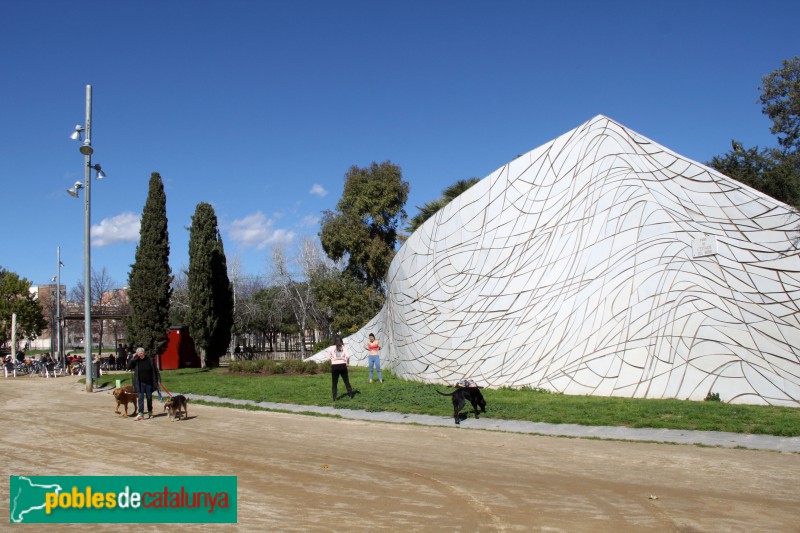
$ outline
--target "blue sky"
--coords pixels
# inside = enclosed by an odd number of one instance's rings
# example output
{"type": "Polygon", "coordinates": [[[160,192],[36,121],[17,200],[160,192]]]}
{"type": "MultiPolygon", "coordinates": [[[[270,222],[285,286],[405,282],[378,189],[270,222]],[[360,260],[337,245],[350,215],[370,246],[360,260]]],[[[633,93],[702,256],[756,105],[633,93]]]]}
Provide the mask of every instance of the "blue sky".
{"type": "Polygon", "coordinates": [[[144,206],[151,171],[159,171],[165,183],[173,272],[188,265],[188,225],[198,201],[214,205],[229,261],[238,260],[245,275],[266,273],[272,247],[318,234],[321,211],[336,208],[348,167],[389,160],[400,166],[411,187],[408,216],[458,179],[482,176],[601,113],[681,154],[701,162],[728,151],[733,137],[748,147],[776,145],[757,101],[761,77],[800,52],[800,3],[785,1],[552,2],[522,1],[206,1],[76,2],[5,0],[0,3],[0,99],[4,126],[0,131],[3,230],[0,236],[0,265],[40,285],[56,274],[56,247],[62,247],[62,282],[71,287],[83,277],[83,203],[64,191],[83,176],[83,159],[69,134],[85,117],[85,85],[93,85],[93,163],[100,163],[110,177],[92,183],[93,268],[106,270],[123,287],[138,243],[138,219],[144,206]]]}

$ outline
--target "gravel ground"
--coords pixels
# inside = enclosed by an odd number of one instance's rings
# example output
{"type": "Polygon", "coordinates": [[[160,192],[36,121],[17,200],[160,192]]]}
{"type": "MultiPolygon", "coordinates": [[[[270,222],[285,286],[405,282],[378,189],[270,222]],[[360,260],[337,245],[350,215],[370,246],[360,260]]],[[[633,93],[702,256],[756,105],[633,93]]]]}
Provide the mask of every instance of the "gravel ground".
{"type": "MultiPolygon", "coordinates": [[[[11,475],[234,475],[238,477],[238,525],[91,525],[92,530],[109,531],[134,528],[138,531],[588,531],[797,531],[800,515],[796,492],[800,455],[793,452],[557,437],[506,431],[489,418],[464,420],[460,429],[444,418],[435,426],[379,420],[336,418],[191,405],[188,420],[176,422],[163,415],[139,422],[113,414],[114,401],[109,390],[87,394],[74,378],[22,378],[0,380],[2,455],[6,478],[11,475]],[[472,427],[501,431],[471,431],[472,427]]],[[[14,529],[36,531],[86,531],[86,525],[19,525],[14,529]]],[[[8,513],[8,480],[0,485],[4,513],[8,513]]]]}

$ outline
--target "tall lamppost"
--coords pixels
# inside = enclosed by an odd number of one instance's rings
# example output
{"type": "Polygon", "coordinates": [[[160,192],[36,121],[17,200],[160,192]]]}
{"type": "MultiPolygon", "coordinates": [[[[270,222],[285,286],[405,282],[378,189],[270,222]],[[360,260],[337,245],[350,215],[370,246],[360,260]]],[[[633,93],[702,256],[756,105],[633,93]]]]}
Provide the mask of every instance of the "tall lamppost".
{"type": "Polygon", "coordinates": [[[57,318],[56,359],[59,362],[64,366],[63,355],[63,348],[61,318],[61,308],[60,304],[61,300],[60,285],[60,274],[63,264],[60,258],[60,245],[57,248],[57,266],[56,287],[57,307],[56,314],[57,318]]]}
{"type": "Polygon", "coordinates": [[[92,91],[91,85],[86,85],[86,114],[85,127],[77,124],[71,138],[80,141],[85,131],[85,137],[79,151],[84,155],[85,162],[84,175],[84,182],[76,182],[72,188],[66,191],[71,195],[77,198],[79,189],[84,189],[84,308],[85,330],[84,340],[85,346],[86,378],[86,392],[93,392],[92,338],[91,315],[91,261],[90,257],[91,201],[91,169],[96,170],[98,180],[106,177],[98,163],[92,166],[91,159],[93,152],[91,137],[92,91]]]}

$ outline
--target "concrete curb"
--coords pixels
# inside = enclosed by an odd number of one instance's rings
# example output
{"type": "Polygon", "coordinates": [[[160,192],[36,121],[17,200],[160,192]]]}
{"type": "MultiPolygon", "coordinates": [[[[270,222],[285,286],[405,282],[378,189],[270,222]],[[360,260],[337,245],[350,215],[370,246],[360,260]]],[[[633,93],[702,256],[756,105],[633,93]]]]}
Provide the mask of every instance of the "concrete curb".
{"type": "MultiPolygon", "coordinates": [[[[477,419],[470,417],[456,427],[473,430],[488,430],[541,435],[580,438],[595,438],[600,439],[700,445],[731,448],[740,447],[752,449],[800,453],[800,437],[785,437],[721,432],[619,427],[611,426],[584,426],[572,424],[556,424],[484,418],[477,419]]],[[[210,402],[250,405],[267,409],[301,413],[315,413],[342,417],[347,419],[397,423],[408,423],[429,426],[455,427],[452,416],[446,417],[388,412],[371,412],[362,410],[305,405],[287,404],[223,398],[211,396],[190,395],[191,399],[198,399],[210,402]]]]}

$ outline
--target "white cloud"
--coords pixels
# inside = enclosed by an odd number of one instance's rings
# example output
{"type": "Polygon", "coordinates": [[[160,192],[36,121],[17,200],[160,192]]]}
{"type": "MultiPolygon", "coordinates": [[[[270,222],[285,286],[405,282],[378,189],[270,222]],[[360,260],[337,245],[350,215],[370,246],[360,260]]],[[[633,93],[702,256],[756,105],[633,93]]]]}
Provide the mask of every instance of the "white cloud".
{"type": "Polygon", "coordinates": [[[296,233],[283,229],[274,229],[272,220],[267,219],[265,215],[260,211],[242,219],[234,220],[230,225],[228,232],[232,240],[240,242],[247,247],[256,247],[257,250],[262,250],[267,246],[273,244],[288,243],[294,240],[296,233]]]}
{"type": "Polygon", "coordinates": [[[140,230],[140,216],[131,212],[125,212],[113,217],[102,220],[99,224],[91,226],[91,242],[93,246],[99,247],[103,247],[122,242],[138,242],[140,230]]]}
{"type": "Polygon", "coordinates": [[[301,220],[299,224],[300,227],[304,227],[313,228],[319,225],[320,221],[321,221],[321,217],[314,215],[309,214],[309,215],[304,216],[301,220]]]}
{"type": "Polygon", "coordinates": [[[325,197],[328,193],[326,189],[321,185],[315,183],[310,190],[309,193],[315,195],[319,196],[320,198],[325,197]]]}

